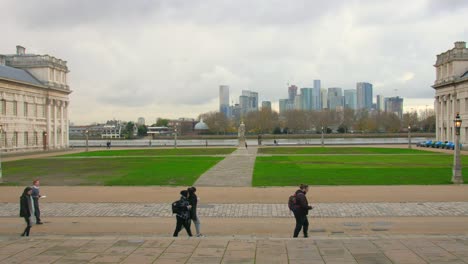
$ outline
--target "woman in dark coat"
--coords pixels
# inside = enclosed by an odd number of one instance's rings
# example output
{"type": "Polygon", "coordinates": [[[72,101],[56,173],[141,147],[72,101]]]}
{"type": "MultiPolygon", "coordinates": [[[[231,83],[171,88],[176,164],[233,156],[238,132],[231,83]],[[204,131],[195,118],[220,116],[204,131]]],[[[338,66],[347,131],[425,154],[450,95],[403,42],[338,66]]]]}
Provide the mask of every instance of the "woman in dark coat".
{"type": "Polygon", "coordinates": [[[190,210],[190,214],[191,218],[195,225],[196,231],[196,236],[199,237],[203,235],[200,232],[200,221],[197,214],[197,208],[198,198],[196,194],[195,195],[196,189],[195,187],[191,187],[187,189],[189,194],[188,198],[189,204],[192,206],[190,210]]]}
{"type": "Polygon", "coordinates": [[[176,228],[173,235],[175,237],[177,237],[183,226],[186,229],[188,236],[192,237],[192,233],[190,227],[191,223],[190,216],[190,211],[191,207],[187,199],[188,197],[188,190],[184,190],[180,192],[181,196],[177,206],[178,208],[176,215],[176,228]]]}
{"type": "Polygon", "coordinates": [[[24,231],[21,235],[22,236],[29,236],[31,227],[32,225],[31,216],[34,216],[34,207],[32,198],[31,193],[32,195],[32,188],[30,187],[26,187],[23,192],[23,193],[20,198],[20,217],[23,217],[27,225],[24,231]]]}

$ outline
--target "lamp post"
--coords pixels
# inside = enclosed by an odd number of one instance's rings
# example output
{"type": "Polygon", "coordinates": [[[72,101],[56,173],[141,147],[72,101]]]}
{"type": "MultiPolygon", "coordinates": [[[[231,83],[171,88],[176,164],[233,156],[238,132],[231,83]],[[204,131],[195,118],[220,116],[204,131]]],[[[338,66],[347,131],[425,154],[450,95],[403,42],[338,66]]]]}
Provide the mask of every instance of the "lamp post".
{"type": "Polygon", "coordinates": [[[177,148],[177,127],[175,127],[174,132],[174,148],[177,148]]]}
{"type": "Polygon", "coordinates": [[[410,149],[412,148],[411,143],[411,127],[412,126],[408,125],[408,148],[410,149]]]}
{"type": "Polygon", "coordinates": [[[321,130],[321,146],[324,147],[324,128],[322,125],[321,130]]]}
{"type": "Polygon", "coordinates": [[[88,152],[88,144],[89,134],[89,130],[85,130],[86,140],[86,152],[88,152]]]}
{"type": "Polygon", "coordinates": [[[457,184],[463,184],[462,169],[461,165],[460,148],[460,132],[462,121],[458,112],[457,114],[454,121],[455,129],[455,144],[454,159],[453,172],[452,179],[452,183],[457,184]]]}

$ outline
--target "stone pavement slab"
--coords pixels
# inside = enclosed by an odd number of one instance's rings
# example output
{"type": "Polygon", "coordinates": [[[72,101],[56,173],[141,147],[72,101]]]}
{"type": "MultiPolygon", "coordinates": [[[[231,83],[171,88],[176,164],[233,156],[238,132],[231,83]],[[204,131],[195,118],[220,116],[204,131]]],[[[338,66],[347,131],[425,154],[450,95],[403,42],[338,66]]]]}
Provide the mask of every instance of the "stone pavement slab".
{"type": "Polygon", "coordinates": [[[47,235],[35,237],[25,238],[6,236],[0,236],[0,249],[1,255],[0,263],[154,263],[309,263],[468,263],[468,236],[416,236],[412,235],[379,237],[318,237],[307,239],[246,238],[240,239],[227,237],[207,238],[177,238],[146,236],[114,236],[104,237],[82,236],[60,236],[47,235]],[[109,247],[98,247],[94,253],[83,253],[94,245],[105,244],[109,247]]]}
{"type": "Polygon", "coordinates": [[[231,187],[242,186],[252,186],[252,177],[257,151],[257,147],[251,147],[247,149],[242,147],[239,148],[202,175],[199,178],[195,183],[195,186],[227,186],[231,187]]]}
{"type": "MultiPolygon", "coordinates": [[[[427,202],[411,203],[320,203],[314,204],[314,209],[309,213],[311,217],[402,217],[427,216],[468,216],[468,202],[427,202]]],[[[169,203],[160,204],[142,203],[45,203],[41,204],[41,214],[50,217],[93,217],[97,216],[104,217],[172,217],[173,215],[169,203]]],[[[288,218],[292,217],[292,213],[288,208],[286,203],[281,204],[199,204],[197,212],[200,217],[227,217],[231,218],[260,217],[284,217],[288,218]]],[[[14,217],[18,215],[19,208],[17,203],[0,203],[0,217],[14,217]]],[[[352,221],[348,225],[353,226],[352,221]]]]}

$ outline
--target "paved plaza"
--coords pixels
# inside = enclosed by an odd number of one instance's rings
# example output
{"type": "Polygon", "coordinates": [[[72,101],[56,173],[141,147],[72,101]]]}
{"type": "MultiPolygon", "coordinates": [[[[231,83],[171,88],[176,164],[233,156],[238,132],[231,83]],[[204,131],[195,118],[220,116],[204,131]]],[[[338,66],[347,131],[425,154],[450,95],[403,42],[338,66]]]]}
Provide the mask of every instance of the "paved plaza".
{"type": "Polygon", "coordinates": [[[169,238],[105,236],[101,237],[45,236],[39,236],[32,238],[24,238],[0,237],[0,263],[32,263],[36,264],[49,263],[142,263],[201,263],[205,264],[214,263],[263,263],[267,264],[278,263],[418,263],[468,263],[468,236],[397,236],[381,238],[377,236],[371,237],[324,238],[302,239],[256,239],[248,238],[244,239],[220,238],[169,238]]]}

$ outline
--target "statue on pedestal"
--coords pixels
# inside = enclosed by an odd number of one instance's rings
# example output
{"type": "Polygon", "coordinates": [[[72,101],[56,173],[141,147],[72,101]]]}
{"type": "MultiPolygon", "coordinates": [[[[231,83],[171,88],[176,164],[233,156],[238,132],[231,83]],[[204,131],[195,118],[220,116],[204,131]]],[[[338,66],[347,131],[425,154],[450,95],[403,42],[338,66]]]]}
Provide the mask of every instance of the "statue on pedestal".
{"type": "Polygon", "coordinates": [[[238,129],[238,133],[239,145],[240,147],[245,145],[245,126],[242,120],[241,123],[238,129]]]}

